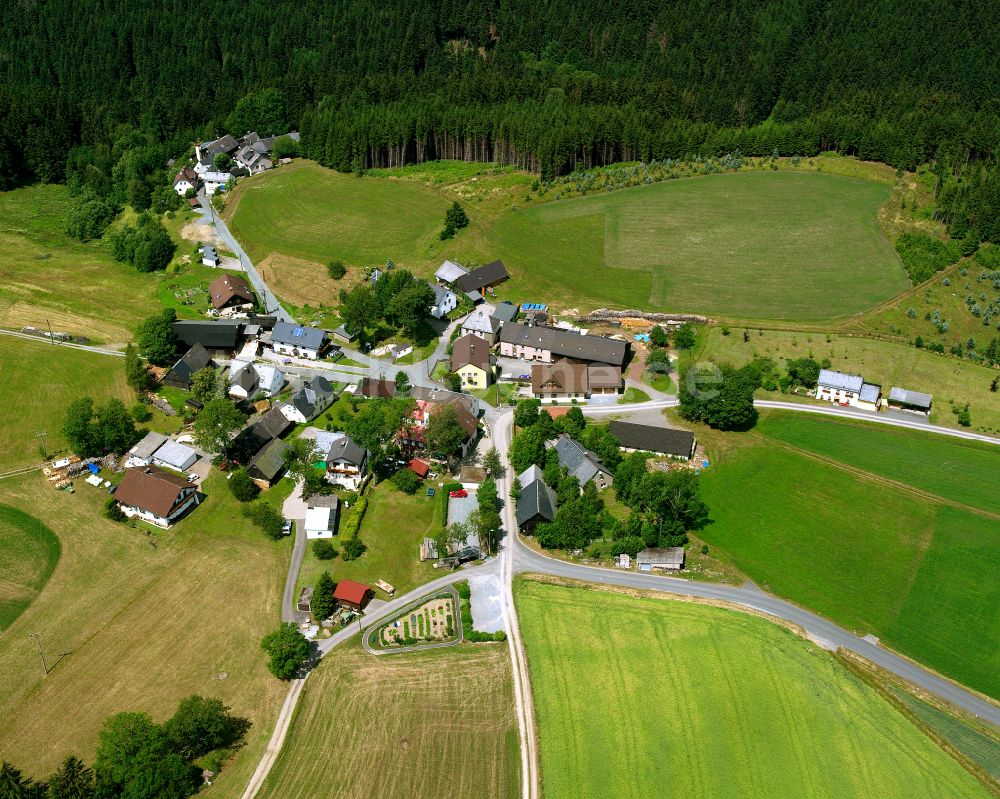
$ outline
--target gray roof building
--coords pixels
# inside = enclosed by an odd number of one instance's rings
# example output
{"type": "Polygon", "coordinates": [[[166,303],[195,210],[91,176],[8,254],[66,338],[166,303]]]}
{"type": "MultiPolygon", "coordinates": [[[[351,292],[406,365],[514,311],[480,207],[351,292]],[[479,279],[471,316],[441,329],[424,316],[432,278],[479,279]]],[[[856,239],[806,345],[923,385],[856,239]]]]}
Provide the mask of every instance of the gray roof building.
{"type": "Polygon", "coordinates": [[[318,375],[304,385],[289,399],[289,403],[295,407],[308,422],[320,414],[336,400],[336,395],[331,384],[325,377],[318,375]]]}
{"type": "Polygon", "coordinates": [[[540,522],[551,522],[556,516],[556,494],[543,480],[537,479],[523,487],[517,501],[516,512],[517,523],[519,528],[531,527],[540,522]]]}
{"type": "Polygon", "coordinates": [[[360,469],[364,465],[367,455],[367,450],[353,441],[350,437],[345,435],[334,442],[327,456],[327,462],[340,461],[352,465],[360,469]]]}
{"type": "Polygon", "coordinates": [[[637,563],[639,571],[650,571],[655,569],[678,570],[683,567],[685,556],[683,547],[669,547],[665,548],[649,548],[641,550],[637,555],[637,563]]]}
{"type": "Polygon", "coordinates": [[[544,480],[543,470],[538,466],[533,464],[517,476],[517,480],[522,489],[523,488],[535,480],[544,480]]]}
{"type": "Polygon", "coordinates": [[[843,373],[835,370],[823,369],[820,373],[817,381],[818,385],[824,387],[832,389],[856,393],[860,393],[864,382],[862,376],[843,373]]]}
{"type": "Polygon", "coordinates": [[[318,351],[322,349],[326,336],[326,330],[298,325],[282,321],[275,323],[272,333],[272,342],[298,348],[318,351]]]}
{"type": "Polygon", "coordinates": [[[584,335],[561,329],[539,326],[531,326],[515,322],[503,324],[500,333],[500,342],[548,351],[555,355],[582,361],[604,363],[619,367],[623,366],[629,352],[629,342],[598,336],[584,335]]]}
{"type": "Polygon", "coordinates": [[[447,259],[438,269],[435,273],[435,278],[441,281],[449,284],[468,274],[468,270],[456,263],[447,259]]]}
{"type": "Polygon", "coordinates": [[[562,434],[558,437],[555,447],[560,465],[566,468],[570,475],[577,478],[581,487],[599,475],[605,475],[601,482],[605,485],[611,485],[612,478],[607,472],[600,457],[586,448],[566,434],[562,434]]]}
{"type": "Polygon", "coordinates": [[[275,438],[263,447],[250,461],[247,466],[247,470],[251,477],[271,483],[278,477],[285,468],[284,454],[289,446],[279,439],[275,438]]]}
{"type": "Polygon", "coordinates": [[[617,421],[610,421],[609,430],[619,442],[621,447],[634,450],[657,453],[688,459],[693,455],[696,443],[694,434],[689,431],[664,427],[617,421]]]}
{"type": "Polygon", "coordinates": [[[168,437],[162,434],[151,431],[130,450],[130,455],[138,459],[149,461],[151,459],[156,450],[168,440],[168,437]]]}
{"type": "Polygon", "coordinates": [[[932,404],[932,395],[897,387],[893,387],[890,391],[888,399],[891,404],[895,404],[927,412],[930,411],[932,404]]]}
{"type": "Polygon", "coordinates": [[[519,312],[518,306],[506,301],[498,303],[492,314],[493,318],[502,323],[511,322],[515,321],[519,312]]]}
{"type": "Polygon", "coordinates": [[[194,374],[204,368],[214,365],[211,357],[203,345],[196,342],[174,365],[164,377],[165,384],[186,389],[190,387],[190,381],[194,374]]]}
{"type": "Polygon", "coordinates": [[[881,395],[881,386],[876,384],[863,383],[858,398],[860,401],[873,404],[877,403],[881,395]]]}
{"type": "Polygon", "coordinates": [[[456,284],[461,291],[466,292],[480,291],[484,288],[495,285],[509,279],[509,275],[502,261],[496,260],[457,278],[456,284]]]}
{"type": "Polygon", "coordinates": [[[205,321],[195,320],[179,320],[172,323],[172,327],[181,345],[190,347],[200,343],[205,349],[232,350],[236,349],[239,338],[242,332],[243,322],[232,320],[205,321]]]}

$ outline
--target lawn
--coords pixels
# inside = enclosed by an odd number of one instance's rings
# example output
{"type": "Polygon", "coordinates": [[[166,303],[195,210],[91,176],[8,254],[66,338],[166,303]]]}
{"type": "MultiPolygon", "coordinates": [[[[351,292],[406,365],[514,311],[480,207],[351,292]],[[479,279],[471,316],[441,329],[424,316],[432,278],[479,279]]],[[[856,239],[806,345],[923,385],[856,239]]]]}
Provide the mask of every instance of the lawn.
{"type": "Polygon", "coordinates": [[[1000,473],[1000,446],[850,420],[821,419],[808,414],[765,410],[755,431],[766,436],[945,498],[1000,515],[1000,493],[996,478],[1000,473]]]}
{"type": "Polygon", "coordinates": [[[903,799],[990,796],[978,782],[858,678],[846,671],[830,654],[763,618],[715,607],[520,580],[514,591],[530,670],[538,727],[542,793],[551,799],[617,796],[625,799],[670,796],[808,799],[814,797],[903,799]]]}
{"type": "Polygon", "coordinates": [[[0,428],[0,472],[41,461],[38,445],[43,442],[48,454],[64,450],[67,444],[61,433],[65,407],[70,401],[84,395],[93,397],[98,404],[113,396],[130,405],[135,398],[125,381],[123,362],[120,358],[56,346],[46,342],[0,336],[0,407],[4,407],[4,423],[0,428]],[[45,437],[36,437],[36,433],[44,433],[45,437]]]}
{"type": "Polygon", "coordinates": [[[759,171],[680,180],[533,206],[499,218],[488,231],[497,251],[506,258],[519,292],[559,303],[694,312],[732,318],[814,321],[840,318],[871,307],[910,287],[897,255],[877,224],[877,210],[889,198],[889,188],[873,182],[827,174],[759,171]]]}
{"type": "MultiPolygon", "coordinates": [[[[372,585],[381,578],[395,587],[397,594],[402,594],[440,575],[429,562],[419,562],[419,545],[423,538],[435,531],[440,523],[438,504],[422,492],[412,496],[401,493],[386,481],[369,492],[369,505],[360,530],[360,538],[368,548],[360,558],[346,562],[339,556],[333,560],[321,561],[315,558],[309,547],[299,577],[299,586],[312,585],[324,570],[329,570],[335,582],[346,578],[372,585]]],[[[346,516],[350,511],[341,509],[340,525],[344,524],[346,516]]],[[[339,537],[335,536],[332,543],[340,550],[339,537]]]]}
{"type": "Polygon", "coordinates": [[[451,799],[513,798],[519,795],[520,750],[514,708],[510,657],[506,645],[467,645],[439,651],[377,657],[364,653],[355,645],[346,645],[327,655],[306,683],[288,738],[259,796],[263,798],[300,799],[375,796],[386,799],[447,796],[451,799]]]}
{"type": "Polygon", "coordinates": [[[884,396],[894,386],[930,393],[934,396],[933,423],[958,428],[956,415],[950,411],[950,401],[962,404],[969,403],[973,430],[990,433],[1000,433],[1000,395],[990,392],[989,386],[998,371],[971,362],[933,353],[900,343],[836,334],[811,333],[749,329],[749,342],[743,342],[742,330],[735,328],[729,336],[723,336],[720,327],[700,329],[698,344],[688,357],[693,360],[704,359],[739,365],[759,355],[778,360],[812,355],[818,360],[829,358],[834,369],[861,375],[869,382],[881,384],[884,396]]]}
{"type": "Polygon", "coordinates": [[[0,631],[7,628],[28,607],[44,586],[55,568],[60,556],[60,544],[55,534],[41,522],[24,512],[4,505],[0,505],[0,576],[0,631]]]}
{"type": "Polygon", "coordinates": [[[47,776],[69,752],[92,761],[101,722],[107,715],[126,710],[145,711],[159,721],[172,713],[179,699],[192,693],[216,697],[253,721],[246,748],[222,772],[209,794],[231,797],[240,793],[268,741],[287,687],[269,675],[258,640],[279,623],[279,602],[291,542],[270,542],[242,518],[221,477],[215,472],[204,485],[206,501],[175,528],[154,533],[155,549],[138,529],[106,521],[100,513],[107,493],[80,482],[75,495],[55,491],[36,474],[3,481],[4,503],[32,513],[58,536],[63,551],[54,572],[35,600],[0,638],[0,733],[5,757],[35,776],[47,776]],[[43,679],[37,651],[27,634],[38,631],[51,672],[43,679]]]}
{"type": "MultiPolygon", "coordinates": [[[[1000,696],[1000,588],[994,578],[1000,568],[1000,521],[948,506],[868,476],[824,462],[762,438],[745,439],[720,456],[711,455],[712,466],[702,477],[703,494],[712,514],[710,524],[698,534],[714,548],[723,549],[743,572],[764,588],[810,608],[860,634],[873,633],[890,646],[990,696],[1000,696]]],[[[913,447],[923,446],[922,436],[913,447]]]]}

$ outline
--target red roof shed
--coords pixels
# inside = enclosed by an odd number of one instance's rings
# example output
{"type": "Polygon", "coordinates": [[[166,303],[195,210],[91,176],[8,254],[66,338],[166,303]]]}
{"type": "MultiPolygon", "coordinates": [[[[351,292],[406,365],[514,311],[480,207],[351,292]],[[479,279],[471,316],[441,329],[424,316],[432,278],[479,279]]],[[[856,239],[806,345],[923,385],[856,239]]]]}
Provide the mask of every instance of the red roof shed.
{"type": "Polygon", "coordinates": [[[361,611],[370,598],[371,592],[370,587],[352,580],[346,579],[338,583],[334,592],[334,599],[340,603],[361,611]]]}
{"type": "Polygon", "coordinates": [[[421,478],[425,478],[428,474],[430,470],[430,464],[419,459],[413,459],[408,464],[409,468],[421,478]]]}

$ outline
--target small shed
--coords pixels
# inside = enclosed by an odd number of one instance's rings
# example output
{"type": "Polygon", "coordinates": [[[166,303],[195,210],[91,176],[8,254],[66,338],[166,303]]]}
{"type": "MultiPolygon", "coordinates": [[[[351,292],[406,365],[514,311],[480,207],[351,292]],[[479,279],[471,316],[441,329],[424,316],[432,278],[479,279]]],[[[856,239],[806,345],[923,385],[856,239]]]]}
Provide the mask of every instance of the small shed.
{"type": "Polygon", "coordinates": [[[932,395],[903,388],[897,387],[893,387],[890,392],[888,400],[889,407],[924,414],[929,414],[932,406],[932,395]]]}
{"type": "Polygon", "coordinates": [[[313,586],[307,586],[302,589],[296,604],[297,611],[305,613],[311,613],[311,601],[313,593],[313,586]]]}
{"type": "Polygon", "coordinates": [[[413,459],[408,463],[408,468],[414,472],[421,479],[426,478],[430,471],[430,465],[425,461],[418,459],[413,459]]]}
{"type": "Polygon", "coordinates": [[[338,583],[334,592],[334,598],[340,606],[351,610],[362,611],[372,597],[372,589],[366,585],[346,578],[338,583]]]}
{"type": "Polygon", "coordinates": [[[678,571],[683,568],[685,555],[683,547],[667,547],[665,548],[647,548],[639,552],[637,556],[637,564],[639,572],[666,571],[678,571]]]}

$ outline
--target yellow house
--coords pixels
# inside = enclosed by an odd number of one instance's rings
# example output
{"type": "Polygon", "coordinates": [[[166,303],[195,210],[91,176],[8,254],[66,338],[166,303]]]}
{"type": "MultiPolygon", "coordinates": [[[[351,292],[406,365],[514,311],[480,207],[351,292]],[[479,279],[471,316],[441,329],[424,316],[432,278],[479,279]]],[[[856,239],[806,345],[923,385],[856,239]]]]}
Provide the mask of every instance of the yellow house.
{"type": "Polygon", "coordinates": [[[460,376],[462,390],[478,390],[487,388],[492,383],[493,371],[489,342],[473,334],[469,334],[454,340],[451,361],[451,370],[460,376]]]}

